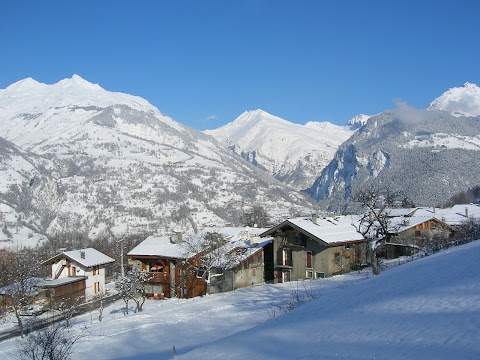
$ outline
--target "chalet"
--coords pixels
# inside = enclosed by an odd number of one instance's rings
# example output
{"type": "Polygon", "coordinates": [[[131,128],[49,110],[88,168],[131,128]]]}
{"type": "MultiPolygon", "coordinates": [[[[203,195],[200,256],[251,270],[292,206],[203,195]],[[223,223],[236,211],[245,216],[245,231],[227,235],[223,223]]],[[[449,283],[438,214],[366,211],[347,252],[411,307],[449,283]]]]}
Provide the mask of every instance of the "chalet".
{"type": "Polygon", "coordinates": [[[433,216],[428,217],[414,216],[410,216],[406,217],[397,217],[391,218],[389,225],[389,233],[394,237],[402,236],[414,239],[417,238],[424,238],[430,236],[435,233],[443,232],[447,231],[449,236],[453,229],[451,226],[433,216]]]}
{"type": "Polygon", "coordinates": [[[222,269],[217,269],[218,273],[211,278],[209,293],[215,293],[235,290],[236,289],[269,282],[273,282],[273,258],[269,260],[269,255],[273,253],[273,239],[261,239],[259,238],[254,240],[255,242],[240,240],[229,242],[225,245],[231,248],[231,256],[236,260],[228,268],[222,269]]]}
{"type": "Polygon", "coordinates": [[[189,298],[200,295],[206,294],[206,284],[204,280],[196,276],[197,274],[185,266],[185,262],[186,258],[184,249],[178,243],[180,239],[180,233],[173,236],[160,236],[162,237],[151,236],[146,239],[128,253],[128,261],[129,267],[150,273],[151,278],[147,287],[147,295],[154,296],[189,298]]]}
{"type": "Polygon", "coordinates": [[[226,241],[224,248],[220,252],[224,254],[228,257],[229,263],[227,267],[218,268],[212,269],[213,276],[210,276],[209,293],[215,293],[229,291],[240,288],[268,282],[273,282],[273,266],[268,266],[266,271],[266,265],[274,262],[268,259],[269,249],[272,245],[272,241],[260,238],[260,234],[268,230],[267,228],[250,227],[246,227],[208,227],[201,230],[204,232],[221,234],[226,241]],[[272,269],[270,272],[268,268],[272,269]]]}
{"type": "Polygon", "coordinates": [[[454,228],[471,219],[480,220],[480,204],[458,204],[448,208],[428,207],[405,208],[395,209],[387,209],[388,218],[434,218],[454,228]]]}
{"type": "Polygon", "coordinates": [[[260,237],[273,237],[270,257],[273,261],[274,281],[276,283],[302,279],[322,278],[350,271],[353,267],[358,267],[366,264],[366,256],[367,246],[366,241],[353,225],[352,218],[343,216],[335,217],[325,217],[319,218],[315,215],[310,218],[293,218],[285,221],[261,234],[260,237]]]}
{"type": "Polygon", "coordinates": [[[454,228],[471,219],[480,220],[480,206],[477,204],[458,204],[448,208],[420,207],[416,209],[412,216],[421,217],[430,217],[432,216],[438,219],[454,228]]]}
{"type": "Polygon", "coordinates": [[[114,262],[114,259],[92,248],[87,248],[83,249],[63,252],[41,263],[46,264],[51,266],[51,278],[42,282],[39,286],[45,289],[48,297],[55,300],[70,299],[81,297],[88,301],[97,296],[105,294],[105,265],[114,262]]]}

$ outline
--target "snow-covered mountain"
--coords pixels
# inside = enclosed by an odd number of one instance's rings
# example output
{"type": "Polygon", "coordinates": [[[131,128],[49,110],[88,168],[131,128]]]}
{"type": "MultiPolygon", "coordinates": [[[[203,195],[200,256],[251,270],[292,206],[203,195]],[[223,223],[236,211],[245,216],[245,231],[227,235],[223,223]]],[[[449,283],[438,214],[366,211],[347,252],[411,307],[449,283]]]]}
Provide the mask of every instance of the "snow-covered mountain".
{"type": "Polygon", "coordinates": [[[370,115],[360,114],[351,119],[347,122],[347,126],[351,128],[349,129],[356,130],[365,125],[370,117],[372,117],[370,115]]]}
{"type": "Polygon", "coordinates": [[[110,92],[75,75],[52,85],[41,84],[32,79],[22,80],[0,91],[0,132],[2,136],[0,186],[0,203],[6,214],[16,218],[16,225],[10,224],[2,240],[16,239],[12,228],[28,227],[29,232],[52,236],[74,230],[89,238],[97,238],[111,232],[123,234],[128,227],[130,232],[163,233],[175,228],[191,231],[198,227],[238,222],[241,212],[254,205],[263,205],[273,217],[283,216],[276,209],[287,212],[291,209],[300,210],[310,206],[308,198],[293,191],[226,149],[211,137],[178,123],[162,113],[144,99],[126,94],[110,92]],[[30,204],[42,200],[37,206],[30,204]]]}
{"type": "Polygon", "coordinates": [[[459,87],[451,88],[431,103],[428,108],[430,110],[437,110],[446,111],[456,116],[464,116],[471,117],[480,116],[480,88],[475,84],[466,82],[463,87],[459,87]]]}
{"type": "Polygon", "coordinates": [[[478,171],[480,167],[480,117],[458,117],[443,111],[406,109],[399,108],[393,111],[388,111],[373,117],[348,140],[340,146],[332,161],[323,171],[307,193],[319,201],[330,210],[343,211],[350,205],[350,198],[358,191],[372,184],[379,188],[385,188],[403,194],[413,200],[417,206],[437,206],[443,203],[453,194],[479,184],[478,171]]]}
{"type": "Polygon", "coordinates": [[[328,122],[310,122],[304,125],[295,124],[261,110],[255,110],[245,112],[232,122],[218,129],[205,131],[234,152],[255,165],[263,169],[279,180],[298,189],[303,189],[311,185],[323,168],[329,163],[338,147],[353,134],[353,130],[348,127],[337,126],[328,122]]]}

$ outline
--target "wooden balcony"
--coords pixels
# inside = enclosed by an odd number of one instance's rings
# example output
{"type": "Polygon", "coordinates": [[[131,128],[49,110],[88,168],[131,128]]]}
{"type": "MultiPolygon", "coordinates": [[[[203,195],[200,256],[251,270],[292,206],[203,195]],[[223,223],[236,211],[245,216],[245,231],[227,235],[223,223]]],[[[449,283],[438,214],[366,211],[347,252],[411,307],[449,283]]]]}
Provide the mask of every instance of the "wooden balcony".
{"type": "Polygon", "coordinates": [[[170,275],[169,273],[157,272],[148,272],[149,276],[151,276],[151,280],[150,278],[149,283],[170,283],[170,275]]]}

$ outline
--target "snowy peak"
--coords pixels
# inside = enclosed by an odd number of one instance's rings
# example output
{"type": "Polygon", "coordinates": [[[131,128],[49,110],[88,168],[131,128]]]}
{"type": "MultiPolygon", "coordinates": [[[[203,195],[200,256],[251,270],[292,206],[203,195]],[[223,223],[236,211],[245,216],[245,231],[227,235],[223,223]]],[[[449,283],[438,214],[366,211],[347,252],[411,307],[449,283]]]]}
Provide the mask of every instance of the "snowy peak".
{"type": "Polygon", "coordinates": [[[209,130],[204,132],[214,137],[224,145],[245,159],[260,167],[279,180],[300,189],[310,186],[313,181],[318,175],[325,165],[330,161],[339,145],[353,134],[353,130],[326,122],[311,122],[304,125],[296,124],[258,109],[253,111],[246,111],[232,122],[215,130],[209,130]]]}
{"type": "Polygon", "coordinates": [[[435,110],[446,111],[455,116],[464,116],[471,117],[480,116],[480,88],[475,84],[466,82],[463,87],[456,87],[450,89],[437,98],[429,105],[428,110],[435,110]]]}
{"type": "Polygon", "coordinates": [[[12,84],[5,89],[4,90],[0,89],[0,95],[6,96],[6,94],[17,93],[27,93],[31,91],[38,91],[38,90],[43,88],[48,85],[46,85],[38,82],[30,77],[29,78],[23,79],[16,82],[12,84]]]}
{"type": "Polygon", "coordinates": [[[244,127],[247,129],[260,124],[267,125],[291,125],[292,123],[281,118],[273,115],[261,109],[256,109],[258,110],[246,111],[240,115],[237,119],[230,123],[224,126],[223,128],[229,128],[227,127],[238,128],[244,127]]]}
{"type": "Polygon", "coordinates": [[[67,78],[51,85],[40,83],[31,78],[21,80],[0,91],[0,106],[12,115],[12,112],[19,111],[23,114],[27,113],[32,114],[45,113],[50,109],[65,108],[70,106],[81,107],[87,107],[94,106],[104,108],[114,105],[126,105],[133,109],[143,111],[148,111],[159,113],[159,111],[147,101],[139,97],[122,93],[106,91],[97,84],[91,83],[78,75],[74,75],[70,78],[67,78]]]}
{"type": "Polygon", "coordinates": [[[358,129],[367,123],[368,120],[371,116],[363,114],[359,114],[348,121],[346,125],[350,127],[350,129],[354,130],[358,129]]]}
{"type": "Polygon", "coordinates": [[[87,90],[88,91],[103,90],[98,84],[94,84],[84,79],[78,75],[74,74],[71,78],[67,78],[60,81],[56,84],[54,86],[60,87],[65,89],[70,88],[74,88],[87,90]]]}

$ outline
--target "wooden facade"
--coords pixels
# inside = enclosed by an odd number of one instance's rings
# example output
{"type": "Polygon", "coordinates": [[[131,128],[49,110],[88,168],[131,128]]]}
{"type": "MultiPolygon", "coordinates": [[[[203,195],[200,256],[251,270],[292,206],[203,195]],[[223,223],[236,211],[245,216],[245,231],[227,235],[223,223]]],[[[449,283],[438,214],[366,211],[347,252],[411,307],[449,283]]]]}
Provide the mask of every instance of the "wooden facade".
{"type": "MultiPolygon", "coordinates": [[[[416,248],[431,248],[442,247],[442,245],[448,243],[454,231],[453,227],[434,217],[427,218],[409,217],[397,219],[391,219],[394,224],[392,227],[393,229],[390,235],[390,243],[393,243],[410,246],[416,248]]],[[[388,254],[387,257],[391,258],[396,255],[388,254]]],[[[408,250],[407,253],[402,255],[408,255],[408,250]]]]}
{"type": "Polygon", "coordinates": [[[151,277],[146,288],[148,296],[162,296],[168,298],[174,297],[181,298],[189,298],[201,295],[205,295],[207,287],[205,280],[197,276],[196,271],[182,259],[165,257],[152,255],[134,255],[129,257],[129,267],[139,269],[137,270],[146,271],[151,277]]]}
{"type": "Polygon", "coordinates": [[[64,281],[55,281],[45,282],[40,286],[44,291],[44,296],[51,304],[56,303],[75,303],[79,301],[83,302],[85,298],[86,284],[86,277],[79,277],[77,278],[69,278],[64,281]]]}

